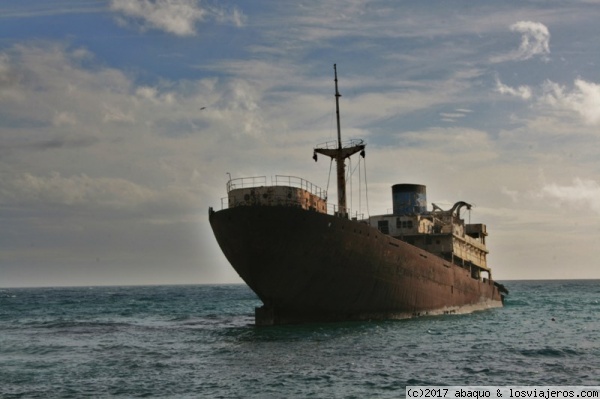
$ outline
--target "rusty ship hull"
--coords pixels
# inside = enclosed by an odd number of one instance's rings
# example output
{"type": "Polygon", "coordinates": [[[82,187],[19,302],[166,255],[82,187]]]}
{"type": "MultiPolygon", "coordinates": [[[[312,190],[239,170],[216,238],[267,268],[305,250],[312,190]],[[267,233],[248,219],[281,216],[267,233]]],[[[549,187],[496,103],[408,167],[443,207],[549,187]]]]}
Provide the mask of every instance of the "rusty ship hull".
{"type": "Polygon", "coordinates": [[[318,154],[335,160],[337,179],[337,205],[330,214],[326,191],[303,179],[278,175],[269,183],[265,176],[230,179],[227,184],[227,207],[218,211],[209,210],[209,220],[217,241],[226,257],[239,275],[265,304],[255,311],[256,324],[278,324],[320,321],[402,318],[431,314],[463,312],[501,306],[506,289],[492,280],[486,257],[488,251],[485,244],[487,230],[484,224],[466,223],[460,216],[461,209],[472,209],[470,204],[460,200],[447,212],[434,204],[433,211],[427,211],[426,187],[418,184],[399,184],[392,186],[393,214],[376,215],[360,221],[350,217],[346,199],[346,160],[358,153],[364,159],[366,145],[360,138],[342,142],[341,136],[337,69],[334,63],[337,133],[337,140],[316,146],[313,150],[313,159],[317,162],[318,154]]]}
{"type": "Polygon", "coordinates": [[[242,279],[260,298],[264,306],[256,309],[256,324],[260,325],[349,320],[409,318],[422,315],[464,312],[502,306],[501,286],[489,279],[474,279],[467,269],[401,240],[382,233],[376,228],[354,220],[291,206],[256,206],[236,206],[218,211],[210,210],[209,220],[218,243],[226,257],[242,279]]]}

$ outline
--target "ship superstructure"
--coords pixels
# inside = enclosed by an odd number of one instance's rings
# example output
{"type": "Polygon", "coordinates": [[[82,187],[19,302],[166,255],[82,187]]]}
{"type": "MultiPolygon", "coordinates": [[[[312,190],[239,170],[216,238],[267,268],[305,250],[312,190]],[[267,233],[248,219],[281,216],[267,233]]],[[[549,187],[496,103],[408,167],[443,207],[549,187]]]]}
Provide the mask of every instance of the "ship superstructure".
{"type": "Polygon", "coordinates": [[[376,228],[384,233],[418,247],[455,264],[469,270],[474,278],[491,278],[491,270],[487,265],[487,256],[489,252],[486,247],[487,228],[485,224],[477,224],[465,223],[460,213],[462,208],[470,210],[471,205],[463,201],[456,202],[451,209],[444,211],[438,206],[434,204],[431,212],[426,211],[426,186],[414,184],[397,184],[392,186],[393,206],[394,213],[390,215],[371,216],[368,220],[369,225],[376,228]]]}

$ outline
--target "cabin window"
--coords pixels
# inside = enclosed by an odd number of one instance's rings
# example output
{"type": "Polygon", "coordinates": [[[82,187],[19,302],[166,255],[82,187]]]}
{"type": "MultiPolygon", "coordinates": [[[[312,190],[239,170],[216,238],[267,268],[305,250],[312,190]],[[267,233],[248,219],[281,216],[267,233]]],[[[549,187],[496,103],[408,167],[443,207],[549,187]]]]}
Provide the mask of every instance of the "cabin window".
{"type": "Polygon", "coordinates": [[[378,227],[379,231],[385,234],[389,234],[389,224],[387,220],[382,220],[378,221],[378,227]]]}
{"type": "Polygon", "coordinates": [[[397,218],[396,223],[396,227],[399,228],[407,229],[411,229],[413,228],[413,224],[412,220],[404,221],[403,221],[399,218],[397,218]]]}

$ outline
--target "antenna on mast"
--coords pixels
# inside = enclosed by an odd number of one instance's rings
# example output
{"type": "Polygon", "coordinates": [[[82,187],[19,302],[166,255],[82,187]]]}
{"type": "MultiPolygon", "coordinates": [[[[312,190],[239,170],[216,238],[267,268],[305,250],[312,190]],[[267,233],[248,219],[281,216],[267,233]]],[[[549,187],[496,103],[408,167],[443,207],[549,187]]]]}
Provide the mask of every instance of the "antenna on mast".
{"type": "Polygon", "coordinates": [[[327,156],[336,161],[337,177],[338,207],[336,215],[347,218],[348,212],[346,198],[345,160],[354,154],[360,152],[363,157],[365,156],[364,150],[366,146],[362,140],[352,140],[342,143],[341,136],[339,101],[340,95],[338,88],[337,67],[334,63],[334,76],[336,104],[337,130],[337,143],[330,142],[322,144],[314,148],[314,152],[313,159],[317,160],[316,154],[319,153],[327,156]]]}
{"type": "Polygon", "coordinates": [[[339,99],[341,96],[338,89],[338,85],[337,72],[336,64],[334,64],[334,77],[335,87],[336,107],[337,129],[338,146],[338,150],[342,148],[341,137],[340,113],[339,106],[339,99]]]}

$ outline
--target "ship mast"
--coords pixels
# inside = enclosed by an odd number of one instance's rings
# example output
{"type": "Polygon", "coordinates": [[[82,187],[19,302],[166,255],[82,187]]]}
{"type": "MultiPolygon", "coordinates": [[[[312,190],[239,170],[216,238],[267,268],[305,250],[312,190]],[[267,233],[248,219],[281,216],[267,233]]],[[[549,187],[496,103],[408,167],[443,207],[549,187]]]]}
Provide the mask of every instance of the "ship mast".
{"type": "Polygon", "coordinates": [[[340,149],[340,151],[342,147],[341,140],[341,135],[340,116],[339,103],[339,99],[341,96],[339,93],[338,86],[337,71],[336,64],[334,64],[334,78],[335,86],[336,108],[337,130],[338,145],[338,149],[340,149]]]}
{"type": "Polygon", "coordinates": [[[354,154],[360,152],[363,157],[365,156],[364,149],[366,145],[360,140],[351,140],[342,144],[341,135],[339,101],[340,95],[338,89],[337,69],[334,63],[334,76],[336,104],[337,130],[337,144],[329,145],[333,143],[326,143],[314,148],[315,153],[314,158],[316,162],[316,152],[328,156],[336,161],[337,173],[338,208],[336,213],[340,216],[347,217],[348,213],[346,197],[345,160],[354,154]]]}

